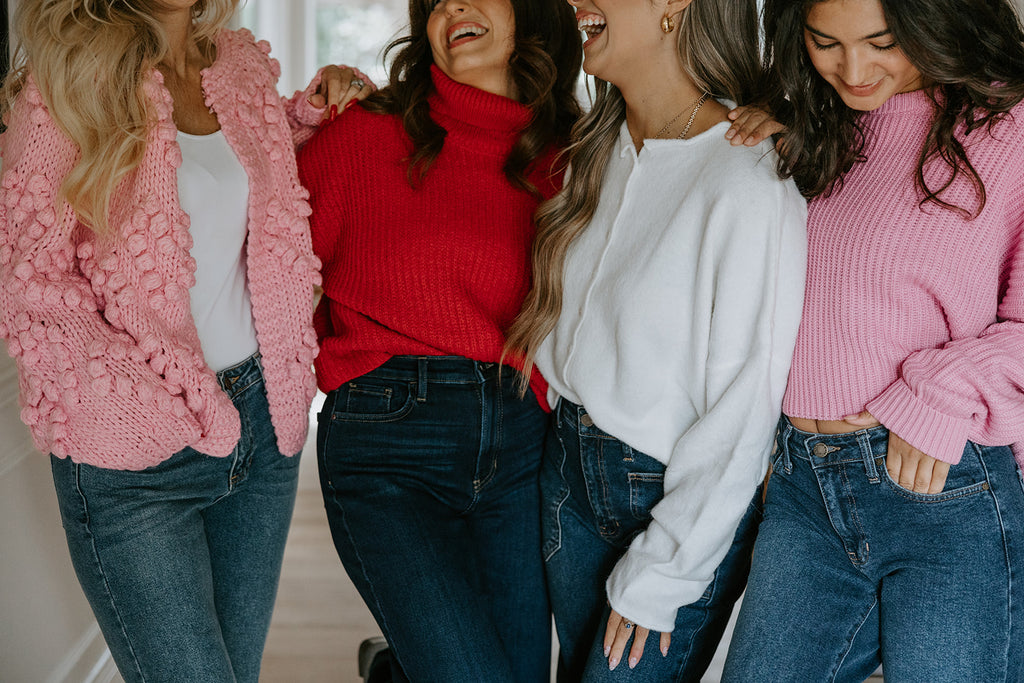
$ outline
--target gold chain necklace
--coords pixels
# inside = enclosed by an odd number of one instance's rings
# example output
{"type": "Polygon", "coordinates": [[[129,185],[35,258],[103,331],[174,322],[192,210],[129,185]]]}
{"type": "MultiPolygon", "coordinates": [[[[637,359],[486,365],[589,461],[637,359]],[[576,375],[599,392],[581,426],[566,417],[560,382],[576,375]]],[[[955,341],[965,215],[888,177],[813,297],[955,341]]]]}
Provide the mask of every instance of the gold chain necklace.
{"type": "Polygon", "coordinates": [[[692,126],[697,114],[702,106],[711,95],[705,91],[692,103],[683,109],[664,126],[654,137],[659,138],[669,130],[671,126],[679,120],[687,110],[691,110],[690,116],[683,130],[676,138],[683,139],[692,126]]]}

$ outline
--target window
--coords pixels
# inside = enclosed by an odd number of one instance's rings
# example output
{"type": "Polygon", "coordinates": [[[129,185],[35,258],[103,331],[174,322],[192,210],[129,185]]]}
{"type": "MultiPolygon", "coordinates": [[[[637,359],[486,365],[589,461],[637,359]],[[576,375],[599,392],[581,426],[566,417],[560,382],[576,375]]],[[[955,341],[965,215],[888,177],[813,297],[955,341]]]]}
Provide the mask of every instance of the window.
{"type": "Polygon", "coordinates": [[[331,63],[343,63],[356,66],[364,71],[379,84],[384,82],[383,47],[404,33],[408,18],[406,0],[302,0],[286,3],[275,0],[249,0],[240,12],[239,23],[253,30],[257,37],[269,40],[273,49],[272,55],[282,63],[282,75],[280,89],[283,94],[304,87],[318,67],[331,63]]]}
{"type": "Polygon", "coordinates": [[[385,46],[401,34],[407,25],[407,3],[402,0],[317,0],[315,8],[315,22],[316,58],[318,64],[345,63],[357,66],[379,83],[385,82],[385,72],[382,60],[382,52],[385,46]]]}

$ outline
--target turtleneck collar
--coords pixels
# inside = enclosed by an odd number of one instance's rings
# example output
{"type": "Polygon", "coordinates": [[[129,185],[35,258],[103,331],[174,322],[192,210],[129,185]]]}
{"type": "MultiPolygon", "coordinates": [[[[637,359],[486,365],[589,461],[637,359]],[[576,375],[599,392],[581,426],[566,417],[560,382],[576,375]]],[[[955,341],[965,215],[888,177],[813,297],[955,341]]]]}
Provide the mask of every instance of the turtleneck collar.
{"type": "Polygon", "coordinates": [[[437,65],[431,65],[431,74],[435,92],[428,98],[433,119],[450,133],[463,134],[473,137],[473,144],[478,145],[496,154],[507,154],[518,135],[530,122],[532,114],[529,108],[511,99],[484,91],[452,80],[437,65]]]}

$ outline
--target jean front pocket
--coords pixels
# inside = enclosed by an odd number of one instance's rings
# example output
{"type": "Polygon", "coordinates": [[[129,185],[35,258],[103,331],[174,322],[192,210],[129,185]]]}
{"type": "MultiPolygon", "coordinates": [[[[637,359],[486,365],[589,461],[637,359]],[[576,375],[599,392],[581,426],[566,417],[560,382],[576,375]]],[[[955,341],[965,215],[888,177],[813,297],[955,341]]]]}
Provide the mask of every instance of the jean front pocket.
{"type": "Polygon", "coordinates": [[[883,479],[893,492],[908,500],[923,503],[938,503],[967,497],[989,490],[988,474],[982,458],[982,451],[991,450],[968,441],[959,464],[951,465],[942,491],[936,494],[922,493],[909,490],[893,479],[886,466],[886,456],[876,458],[875,463],[883,479]]]}
{"type": "Polygon", "coordinates": [[[662,498],[664,494],[664,475],[662,470],[661,472],[629,472],[628,477],[630,492],[630,509],[633,516],[638,520],[646,522],[651,519],[651,510],[662,498]]]}
{"type": "Polygon", "coordinates": [[[343,385],[336,390],[332,416],[333,420],[352,422],[389,422],[401,420],[411,412],[416,402],[415,393],[411,382],[373,377],[371,373],[343,385]]]}

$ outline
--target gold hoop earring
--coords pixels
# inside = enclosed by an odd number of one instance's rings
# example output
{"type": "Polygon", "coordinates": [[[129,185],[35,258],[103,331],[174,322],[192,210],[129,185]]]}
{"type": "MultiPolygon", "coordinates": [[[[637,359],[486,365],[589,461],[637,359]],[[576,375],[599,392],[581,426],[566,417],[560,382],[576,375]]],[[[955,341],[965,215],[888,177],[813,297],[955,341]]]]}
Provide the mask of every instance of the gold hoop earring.
{"type": "Polygon", "coordinates": [[[662,18],[661,23],[661,28],[664,33],[668,34],[674,31],[675,27],[675,23],[674,19],[670,16],[667,15],[662,18]]]}

